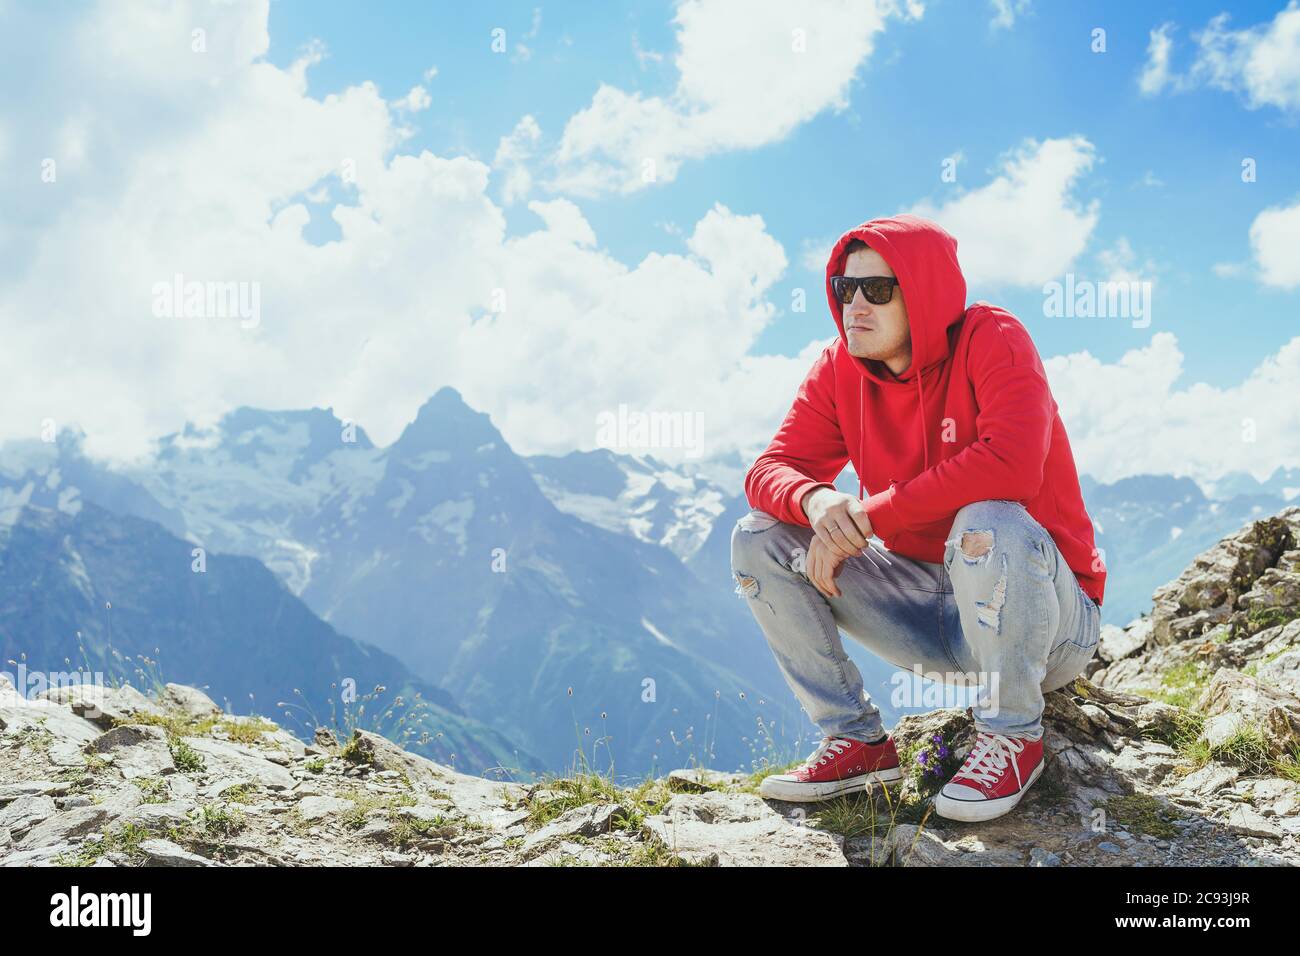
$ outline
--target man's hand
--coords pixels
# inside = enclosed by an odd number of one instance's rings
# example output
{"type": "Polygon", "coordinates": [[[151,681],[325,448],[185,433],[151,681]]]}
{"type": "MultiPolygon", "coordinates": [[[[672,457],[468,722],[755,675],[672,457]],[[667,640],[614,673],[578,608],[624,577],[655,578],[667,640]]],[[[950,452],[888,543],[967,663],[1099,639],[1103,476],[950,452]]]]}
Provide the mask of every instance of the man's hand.
{"type": "Polygon", "coordinates": [[[811,540],[804,569],[809,579],[825,597],[841,597],[841,593],[834,579],[839,573],[846,559],[830,550],[818,536],[811,540]]]}
{"type": "Polygon", "coordinates": [[[852,496],[821,486],[806,494],[801,504],[815,533],[809,548],[806,569],[810,581],[827,597],[840,597],[841,593],[834,580],[846,559],[860,555],[874,533],[862,501],[852,496]]]}
{"type": "Polygon", "coordinates": [[[858,556],[874,533],[863,502],[857,498],[826,487],[818,487],[805,494],[801,504],[815,534],[831,552],[845,558],[858,556]]]}

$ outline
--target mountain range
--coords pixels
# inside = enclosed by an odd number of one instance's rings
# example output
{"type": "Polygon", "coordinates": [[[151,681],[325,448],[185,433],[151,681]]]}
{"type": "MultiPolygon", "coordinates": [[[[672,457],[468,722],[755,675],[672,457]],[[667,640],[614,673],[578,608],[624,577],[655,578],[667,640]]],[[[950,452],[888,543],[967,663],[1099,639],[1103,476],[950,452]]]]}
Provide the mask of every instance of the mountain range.
{"type": "MultiPolygon", "coordinates": [[[[487,416],[470,408],[454,388],[435,392],[395,442],[383,448],[326,409],[278,411],[237,408],[208,430],[191,426],[161,439],[152,461],[113,469],[86,457],[76,432],[63,432],[55,442],[10,443],[0,450],[0,524],[10,529],[3,558],[17,566],[58,557],[48,538],[68,533],[58,522],[132,523],[81,539],[80,561],[100,569],[111,559],[138,569],[127,581],[174,580],[154,565],[169,548],[241,558],[282,591],[278,606],[293,606],[305,633],[329,634],[353,649],[336,668],[315,674],[309,640],[269,642],[263,655],[274,672],[319,689],[366,657],[393,673],[379,683],[420,688],[462,753],[494,765],[562,771],[585,762],[634,776],[694,762],[729,769],[748,766],[757,756],[790,756],[807,745],[809,732],[731,578],[730,531],[749,506],[739,488],[746,462],[668,464],[649,455],[622,454],[609,449],[526,457],[513,452],[487,416]],[[112,540],[114,558],[94,554],[112,540]]],[[[1151,474],[1104,485],[1083,475],[1084,493],[1110,573],[1103,615],[1107,623],[1124,624],[1149,606],[1150,593],[1201,550],[1253,517],[1278,510],[1300,485],[1300,474],[1281,470],[1264,483],[1240,473],[1217,482],[1212,499],[1191,479],[1151,474]]],[[[27,601],[10,617],[13,632],[45,635],[25,649],[59,660],[69,632],[97,633],[95,603],[57,603],[52,595],[27,601]]],[[[139,626],[170,614],[162,664],[180,666],[202,638],[231,650],[231,630],[202,627],[209,605],[176,606],[162,589],[141,589],[139,626]],[[184,614],[197,615],[187,637],[184,614]]],[[[248,694],[283,696],[231,669],[165,673],[165,680],[203,678],[237,705],[248,694]]],[[[888,723],[900,716],[887,699],[893,667],[846,641],[888,723]]],[[[226,608],[250,635],[260,632],[256,622],[231,603],[226,608]]],[[[856,494],[856,480],[847,469],[837,485],[856,494]]],[[[60,569],[72,589],[74,561],[60,569]]],[[[97,601],[104,579],[89,578],[97,601]]]]}
{"type": "Polygon", "coordinates": [[[7,513],[13,519],[0,524],[0,658],[29,674],[97,674],[103,682],[153,686],[173,677],[200,682],[230,710],[268,715],[310,739],[318,725],[341,733],[364,727],[400,740],[412,750],[478,771],[501,767],[541,770],[539,759],[513,746],[503,735],[467,716],[447,692],[418,678],[391,655],[347,638],[316,616],[255,558],[197,550],[154,521],[112,513],[93,503],[70,498],[60,507],[27,506],[7,513]]]}

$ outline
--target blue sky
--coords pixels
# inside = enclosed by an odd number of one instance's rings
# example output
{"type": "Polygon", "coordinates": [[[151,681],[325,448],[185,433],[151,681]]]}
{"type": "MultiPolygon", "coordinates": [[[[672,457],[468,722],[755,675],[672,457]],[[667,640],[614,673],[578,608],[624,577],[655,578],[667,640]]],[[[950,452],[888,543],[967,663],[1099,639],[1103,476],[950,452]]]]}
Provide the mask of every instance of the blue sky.
{"type": "MultiPolygon", "coordinates": [[[[1210,88],[1152,97],[1138,91],[1152,30],[1172,21],[1183,61],[1191,62],[1191,35],[1226,8],[1219,2],[1037,4],[1021,11],[1009,27],[997,27],[988,3],[930,1],[921,20],[889,31],[853,83],[849,110],[823,113],[773,145],[721,154],[693,164],[662,188],[582,204],[583,212],[610,253],[629,263],[666,246],[664,223],[690,224],[717,201],[740,213],[760,213],[770,232],[795,254],[803,240],[833,235],[869,217],[901,211],[924,197],[940,203],[951,189],[985,184],[1001,155],[1023,139],[1082,135],[1095,145],[1099,160],[1076,191],[1082,201],[1099,200],[1103,208],[1091,247],[1108,247],[1124,237],[1159,280],[1149,328],[1104,319],[1093,325],[1043,317],[1041,290],[973,285],[970,296],[1004,304],[1028,324],[1044,355],[1085,349],[1110,362],[1160,329],[1177,333],[1188,377],[1229,386],[1294,335],[1300,324],[1300,294],[1269,288],[1242,275],[1215,275],[1215,264],[1249,262],[1249,227],[1261,209],[1294,202],[1300,194],[1300,135],[1294,113],[1247,107],[1237,92],[1210,88]],[[957,186],[940,182],[941,160],[960,151],[957,186]],[[1243,184],[1240,164],[1246,156],[1257,160],[1257,181],[1243,184]],[[1106,52],[1092,53],[1092,29],[1106,29],[1106,52]]],[[[276,0],[271,7],[271,61],[287,65],[309,42],[322,41],[329,54],[311,73],[311,94],[321,97],[369,79],[392,99],[402,95],[435,63],[439,73],[428,85],[434,106],[416,118],[417,135],[404,147],[490,158],[520,113],[531,113],[552,139],[601,83],[667,96],[676,82],[671,3],[585,4],[387,4],[393,16],[357,16],[355,4],[276,0]],[[530,47],[529,57],[493,57],[487,47],[495,26],[530,47]],[[637,49],[663,54],[660,61],[639,61],[637,49]]],[[[825,310],[783,314],[765,330],[756,350],[790,355],[832,326],[825,310]]],[[[1285,3],[1233,3],[1229,28],[1244,28],[1272,20],[1285,3]]],[[[782,287],[820,283],[795,256],[782,287]]],[[[508,216],[512,228],[533,228],[532,213],[515,205],[508,216]]],[[[1079,277],[1105,278],[1085,255],[1075,272],[1079,277]]]]}
{"type": "Polygon", "coordinates": [[[681,0],[661,3],[371,4],[269,0],[44,4],[0,2],[0,89],[31,92],[0,101],[0,161],[16,174],[0,182],[0,376],[8,385],[0,441],[78,426],[91,453],[114,461],[147,457],[159,435],[211,424],[235,407],[328,407],[387,444],[440,386],[454,386],[524,454],[595,448],[601,419],[620,407],[702,415],[705,460],[751,459],[769,440],[814,358],[835,334],[823,293],[824,256],[839,233],[873,216],[920,211],[957,235],[970,293],[1017,313],[1038,342],[1080,469],[1104,480],[1159,470],[1211,481],[1226,471],[1299,467],[1300,143],[1300,0],[1233,5],[1230,17],[1219,3],[1049,3],[1044,0],[681,0]],[[1150,282],[1150,320],[1046,317],[1045,282],[1150,282]],[[159,298],[178,282],[207,296],[192,310],[159,298]],[[246,298],[234,316],[214,296],[229,286],[246,298]]]}

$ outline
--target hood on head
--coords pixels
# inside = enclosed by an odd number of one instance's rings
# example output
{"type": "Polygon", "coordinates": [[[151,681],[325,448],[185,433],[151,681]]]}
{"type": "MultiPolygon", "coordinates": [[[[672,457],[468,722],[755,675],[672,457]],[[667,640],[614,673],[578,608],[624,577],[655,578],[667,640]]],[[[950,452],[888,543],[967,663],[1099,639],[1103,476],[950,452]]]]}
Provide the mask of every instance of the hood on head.
{"type": "Polygon", "coordinates": [[[895,273],[907,309],[912,345],[912,363],[901,376],[895,379],[882,363],[874,360],[854,358],[864,375],[883,385],[897,385],[900,381],[909,382],[921,372],[945,360],[949,356],[948,329],[963,317],[965,310],[966,284],[957,259],[957,240],[936,223],[909,213],[868,221],[844,233],[832,249],[826,271],[826,290],[829,304],[842,341],[847,345],[842,306],[831,290],[831,277],[844,274],[847,245],[855,238],[862,240],[881,255],[895,273]]]}

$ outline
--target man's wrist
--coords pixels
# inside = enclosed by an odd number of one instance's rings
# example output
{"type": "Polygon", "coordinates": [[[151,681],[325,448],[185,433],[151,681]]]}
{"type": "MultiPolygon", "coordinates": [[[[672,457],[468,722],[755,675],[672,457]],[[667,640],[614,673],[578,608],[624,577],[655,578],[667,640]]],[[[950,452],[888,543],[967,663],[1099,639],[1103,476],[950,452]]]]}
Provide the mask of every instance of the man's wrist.
{"type": "Polygon", "coordinates": [[[819,485],[811,488],[803,494],[800,504],[805,516],[808,517],[811,523],[811,516],[810,509],[816,496],[821,492],[829,490],[825,485],[819,485]]]}

